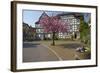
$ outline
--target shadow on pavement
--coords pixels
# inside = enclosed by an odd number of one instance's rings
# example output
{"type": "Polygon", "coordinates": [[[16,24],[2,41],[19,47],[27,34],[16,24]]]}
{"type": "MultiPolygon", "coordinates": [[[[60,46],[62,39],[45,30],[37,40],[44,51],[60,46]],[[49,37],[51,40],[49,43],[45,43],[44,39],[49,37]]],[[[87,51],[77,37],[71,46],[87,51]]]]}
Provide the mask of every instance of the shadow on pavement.
{"type": "Polygon", "coordinates": [[[23,48],[34,48],[38,46],[39,45],[41,44],[38,43],[23,43],[23,48]]]}

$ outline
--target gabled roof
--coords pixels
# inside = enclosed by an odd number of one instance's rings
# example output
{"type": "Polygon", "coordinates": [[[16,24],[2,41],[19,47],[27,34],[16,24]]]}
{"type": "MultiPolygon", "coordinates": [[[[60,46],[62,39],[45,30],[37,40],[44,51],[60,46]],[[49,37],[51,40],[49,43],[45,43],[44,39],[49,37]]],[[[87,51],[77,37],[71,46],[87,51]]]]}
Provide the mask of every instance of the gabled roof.
{"type": "Polygon", "coordinates": [[[39,24],[39,22],[42,18],[46,17],[50,17],[44,12],[43,12],[40,17],[39,20],[34,24],[39,24]]]}
{"type": "Polygon", "coordinates": [[[45,17],[50,17],[44,12],[43,12],[39,19],[39,20],[45,17]]]}

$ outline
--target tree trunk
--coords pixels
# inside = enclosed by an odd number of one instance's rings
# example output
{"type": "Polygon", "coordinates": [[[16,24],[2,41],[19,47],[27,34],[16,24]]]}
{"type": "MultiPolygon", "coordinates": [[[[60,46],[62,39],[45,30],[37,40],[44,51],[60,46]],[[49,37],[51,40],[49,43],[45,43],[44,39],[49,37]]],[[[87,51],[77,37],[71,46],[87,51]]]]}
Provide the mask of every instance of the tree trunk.
{"type": "Polygon", "coordinates": [[[53,39],[52,37],[53,41],[52,45],[55,46],[55,32],[53,32],[53,39]]]}

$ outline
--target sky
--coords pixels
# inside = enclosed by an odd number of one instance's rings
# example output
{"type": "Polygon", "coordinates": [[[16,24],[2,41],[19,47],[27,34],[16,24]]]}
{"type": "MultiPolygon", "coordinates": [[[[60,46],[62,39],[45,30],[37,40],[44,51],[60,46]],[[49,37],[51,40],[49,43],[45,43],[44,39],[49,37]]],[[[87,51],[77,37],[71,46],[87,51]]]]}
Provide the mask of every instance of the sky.
{"type": "MultiPolygon", "coordinates": [[[[39,18],[44,11],[40,11],[32,10],[23,10],[23,15],[22,13],[23,17],[22,15],[23,19],[22,22],[23,20],[23,22],[28,24],[29,25],[33,27],[35,27],[35,21],[36,23],[39,19],[39,18]]],[[[55,15],[63,13],[64,12],[58,11],[45,11],[47,15],[51,16],[55,16],[55,15]]],[[[90,18],[90,14],[88,13],[83,13],[85,21],[88,22],[89,18],[90,18]]],[[[67,12],[66,11],[66,13],[67,13],[67,12]]],[[[72,13],[72,12],[71,11],[71,13],[72,13]]]]}

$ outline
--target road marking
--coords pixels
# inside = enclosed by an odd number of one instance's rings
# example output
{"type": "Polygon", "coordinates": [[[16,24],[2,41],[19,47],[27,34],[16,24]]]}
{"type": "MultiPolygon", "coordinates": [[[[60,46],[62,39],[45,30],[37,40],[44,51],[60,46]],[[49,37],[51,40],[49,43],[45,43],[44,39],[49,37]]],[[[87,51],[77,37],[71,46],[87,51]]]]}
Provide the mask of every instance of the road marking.
{"type": "Polygon", "coordinates": [[[64,61],[63,60],[54,50],[43,44],[41,45],[47,48],[55,54],[60,61],[64,61]]]}

